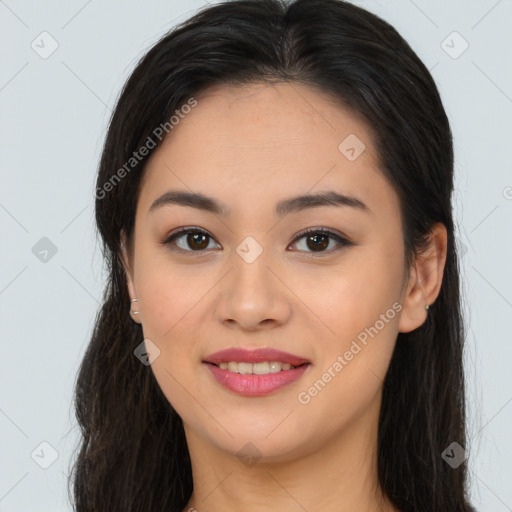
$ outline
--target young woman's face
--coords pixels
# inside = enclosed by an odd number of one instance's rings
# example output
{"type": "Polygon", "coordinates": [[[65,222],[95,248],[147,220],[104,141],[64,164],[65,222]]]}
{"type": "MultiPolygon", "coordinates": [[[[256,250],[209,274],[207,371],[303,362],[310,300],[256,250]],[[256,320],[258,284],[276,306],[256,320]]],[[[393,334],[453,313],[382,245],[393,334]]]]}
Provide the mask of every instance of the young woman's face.
{"type": "MultiPolygon", "coordinates": [[[[365,124],[316,91],[300,84],[282,84],[235,87],[218,86],[195,98],[197,102],[172,130],[169,137],[148,162],[136,212],[134,253],[129,278],[130,295],[137,298],[144,338],[156,345],[161,352],[150,366],[163,392],[183,420],[189,441],[192,436],[223,452],[235,454],[251,449],[264,460],[275,461],[301,456],[342,437],[359,423],[376,425],[380,405],[382,385],[399,330],[404,289],[404,249],[398,196],[379,170],[376,153],[365,124]],[[303,367],[287,370],[276,364],[240,365],[241,375],[205,362],[213,353],[232,348],[280,350],[308,362],[303,367]],[[197,205],[221,204],[223,211],[162,200],[152,208],[153,203],[170,191],[209,197],[197,205]],[[352,197],[345,202],[292,199],[320,194],[352,197]],[[188,228],[186,232],[165,243],[178,228],[188,228]]],[[[260,362],[286,361],[286,357],[263,354],[260,362]]],[[[231,362],[241,362],[243,355],[226,356],[231,362]]]]}

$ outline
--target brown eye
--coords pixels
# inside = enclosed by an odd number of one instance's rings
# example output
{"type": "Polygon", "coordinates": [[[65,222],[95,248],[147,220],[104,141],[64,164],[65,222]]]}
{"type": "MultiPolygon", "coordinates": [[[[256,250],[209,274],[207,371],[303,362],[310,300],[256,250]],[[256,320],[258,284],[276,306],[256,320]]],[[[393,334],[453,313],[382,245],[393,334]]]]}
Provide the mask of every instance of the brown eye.
{"type": "Polygon", "coordinates": [[[331,231],[324,229],[311,229],[300,234],[294,239],[293,244],[300,240],[305,239],[305,252],[319,253],[330,253],[342,247],[352,245],[352,243],[345,238],[331,231]],[[331,240],[335,240],[338,244],[334,249],[326,250],[329,246],[331,240]]]}
{"type": "Polygon", "coordinates": [[[186,242],[190,248],[201,250],[204,249],[208,246],[208,240],[207,242],[208,235],[200,233],[201,234],[194,233],[194,234],[190,233],[186,235],[186,242]]]}
{"type": "MultiPolygon", "coordinates": [[[[291,244],[296,245],[298,241],[305,239],[305,247],[299,250],[307,253],[315,253],[320,256],[331,253],[339,249],[353,244],[345,238],[336,233],[325,229],[322,228],[318,229],[311,229],[298,235],[291,244]],[[328,249],[334,239],[337,243],[334,248],[328,249]]],[[[209,244],[213,237],[203,229],[186,227],[178,230],[173,233],[162,242],[163,245],[171,245],[173,251],[184,253],[203,253],[209,246],[209,244]]]]}
{"type": "Polygon", "coordinates": [[[203,252],[209,245],[209,240],[213,238],[205,231],[195,228],[196,229],[188,228],[180,228],[177,232],[173,233],[161,243],[165,245],[177,245],[176,252],[203,252]]]}
{"type": "Polygon", "coordinates": [[[329,236],[322,234],[315,234],[313,235],[308,235],[306,238],[306,243],[309,249],[310,247],[314,252],[325,249],[329,244],[329,236]]]}

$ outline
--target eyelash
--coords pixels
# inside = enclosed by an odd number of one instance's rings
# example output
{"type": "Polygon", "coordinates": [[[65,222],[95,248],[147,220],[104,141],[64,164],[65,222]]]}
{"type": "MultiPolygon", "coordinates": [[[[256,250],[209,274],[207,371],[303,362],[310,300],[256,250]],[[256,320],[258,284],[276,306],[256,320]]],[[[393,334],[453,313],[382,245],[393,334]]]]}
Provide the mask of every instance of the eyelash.
{"type": "MultiPolygon", "coordinates": [[[[344,247],[348,247],[354,244],[340,235],[330,230],[323,228],[311,228],[298,234],[292,241],[290,245],[311,234],[316,234],[325,235],[337,241],[339,245],[333,249],[322,251],[316,253],[312,251],[305,251],[314,257],[321,257],[332,253],[344,247]]],[[[165,246],[170,245],[174,240],[186,234],[201,234],[205,235],[211,239],[214,239],[209,233],[202,229],[193,227],[183,227],[171,233],[165,240],[159,242],[165,246]]],[[[197,250],[186,250],[175,247],[170,250],[172,250],[179,253],[186,254],[194,253],[203,254],[207,249],[197,250]]]]}

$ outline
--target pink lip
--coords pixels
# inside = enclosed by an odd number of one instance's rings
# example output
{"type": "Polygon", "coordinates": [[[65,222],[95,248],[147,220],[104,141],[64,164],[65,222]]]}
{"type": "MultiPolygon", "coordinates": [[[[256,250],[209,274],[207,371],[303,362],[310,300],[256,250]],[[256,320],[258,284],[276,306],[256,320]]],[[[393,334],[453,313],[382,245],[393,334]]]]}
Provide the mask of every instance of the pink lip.
{"type": "MultiPolygon", "coordinates": [[[[216,380],[226,388],[238,394],[246,396],[264,396],[290,384],[300,378],[311,364],[303,364],[295,368],[265,375],[245,374],[234,373],[228,370],[222,369],[212,363],[204,362],[216,380]]],[[[230,361],[250,362],[248,361],[241,361],[240,358],[230,359],[230,361]]],[[[270,361],[267,357],[264,361],[270,361]]]]}
{"type": "Polygon", "coordinates": [[[293,366],[299,366],[310,361],[292,354],[271,348],[262,348],[250,350],[234,347],[217,352],[207,357],[203,362],[211,363],[217,365],[223,362],[231,362],[229,361],[240,362],[255,363],[268,361],[287,363],[293,366]]]}
{"type": "Polygon", "coordinates": [[[270,348],[262,348],[250,350],[234,347],[217,352],[207,357],[203,362],[208,368],[216,380],[226,388],[238,394],[249,396],[263,396],[290,384],[299,378],[310,365],[309,361],[293,354],[270,348]],[[296,367],[291,369],[265,375],[241,374],[222,369],[216,366],[223,362],[237,362],[256,363],[265,361],[286,363],[296,367]]]}

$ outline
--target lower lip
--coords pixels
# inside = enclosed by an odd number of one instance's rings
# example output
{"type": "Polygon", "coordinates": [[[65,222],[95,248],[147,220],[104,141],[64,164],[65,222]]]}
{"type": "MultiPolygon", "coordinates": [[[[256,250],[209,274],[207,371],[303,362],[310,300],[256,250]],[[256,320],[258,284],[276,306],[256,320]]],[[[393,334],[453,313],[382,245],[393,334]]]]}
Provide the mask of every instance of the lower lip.
{"type": "Polygon", "coordinates": [[[246,396],[264,396],[284,387],[292,383],[300,378],[310,365],[309,363],[300,366],[289,370],[282,370],[279,372],[263,375],[247,374],[241,374],[222,369],[210,363],[203,363],[207,366],[215,379],[226,388],[238,394],[246,396]]]}

